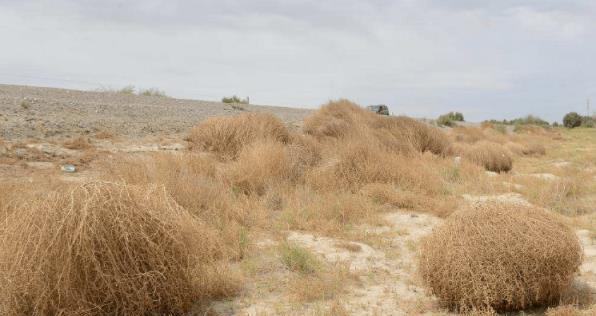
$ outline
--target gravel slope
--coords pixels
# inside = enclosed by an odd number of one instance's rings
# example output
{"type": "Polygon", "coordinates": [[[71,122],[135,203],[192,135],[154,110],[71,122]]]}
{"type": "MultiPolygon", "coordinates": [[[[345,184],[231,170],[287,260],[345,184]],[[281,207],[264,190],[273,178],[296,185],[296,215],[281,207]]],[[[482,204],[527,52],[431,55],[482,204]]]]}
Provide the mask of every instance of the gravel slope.
{"type": "Polygon", "coordinates": [[[0,85],[0,137],[9,140],[32,138],[60,137],[106,131],[114,134],[135,138],[156,135],[164,135],[184,133],[199,121],[208,117],[237,114],[245,111],[273,113],[291,127],[300,126],[303,119],[311,110],[294,108],[250,105],[240,107],[218,102],[178,99],[163,97],[141,96],[107,92],[94,92],[25,86],[0,85]]]}

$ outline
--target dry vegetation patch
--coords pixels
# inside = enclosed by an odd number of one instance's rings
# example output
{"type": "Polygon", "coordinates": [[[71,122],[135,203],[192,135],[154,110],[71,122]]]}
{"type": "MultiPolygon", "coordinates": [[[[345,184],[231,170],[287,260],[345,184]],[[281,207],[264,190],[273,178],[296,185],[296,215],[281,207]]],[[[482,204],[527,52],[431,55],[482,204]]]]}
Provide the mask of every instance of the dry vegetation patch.
{"type": "Polygon", "coordinates": [[[64,147],[68,149],[79,150],[83,150],[92,148],[92,146],[87,137],[79,136],[79,137],[73,138],[66,140],[63,144],[64,147]]]}
{"type": "Polygon", "coordinates": [[[0,309],[4,314],[31,314],[44,315],[53,314],[76,315],[171,313],[183,313],[197,300],[229,295],[235,291],[237,286],[226,271],[225,265],[217,261],[222,258],[221,241],[214,232],[175,203],[161,187],[143,187],[101,182],[95,182],[49,194],[48,198],[41,198],[22,205],[18,212],[13,212],[0,225],[0,276],[2,283],[0,309]]]}
{"type": "Polygon", "coordinates": [[[136,155],[120,156],[106,162],[104,168],[110,172],[105,176],[110,180],[142,185],[153,184],[163,185],[175,201],[189,212],[215,228],[224,240],[226,247],[222,248],[231,258],[241,258],[246,250],[245,227],[257,221],[261,215],[253,201],[234,193],[233,187],[225,177],[221,164],[207,155],[195,153],[157,153],[149,155],[136,155]]]}
{"type": "Polygon", "coordinates": [[[506,172],[511,170],[513,165],[513,160],[510,155],[508,150],[500,144],[483,141],[469,145],[456,143],[453,147],[454,152],[460,155],[464,158],[480,166],[483,166],[486,170],[496,172],[506,172]]]}
{"type": "Polygon", "coordinates": [[[230,174],[234,187],[238,190],[246,194],[255,193],[259,195],[263,195],[268,187],[278,185],[283,182],[299,177],[299,174],[292,174],[292,171],[299,171],[291,169],[290,156],[287,147],[278,142],[269,140],[255,142],[243,148],[230,170],[230,174]]]}
{"type": "Polygon", "coordinates": [[[484,203],[455,213],[420,243],[419,271],[425,283],[443,304],[457,310],[464,310],[472,308],[502,310],[517,310],[538,305],[546,305],[557,303],[563,294],[570,286],[572,279],[582,260],[582,249],[578,240],[573,231],[564,225],[557,216],[537,207],[514,204],[484,203]]]}
{"type": "Polygon", "coordinates": [[[289,132],[280,120],[272,114],[264,113],[244,113],[239,115],[230,117],[216,117],[207,119],[192,129],[188,138],[191,149],[208,151],[216,154],[223,159],[235,159],[245,145],[249,144],[259,139],[270,139],[284,143],[289,140],[289,132]]]}
{"type": "Polygon", "coordinates": [[[445,134],[436,128],[407,117],[381,116],[366,110],[347,100],[332,101],[325,105],[305,119],[304,128],[305,133],[327,142],[339,139],[359,140],[370,143],[374,143],[389,152],[407,154],[413,151],[423,152],[429,151],[435,154],[445,155],[449,153],[450,142],[445,134]]]}

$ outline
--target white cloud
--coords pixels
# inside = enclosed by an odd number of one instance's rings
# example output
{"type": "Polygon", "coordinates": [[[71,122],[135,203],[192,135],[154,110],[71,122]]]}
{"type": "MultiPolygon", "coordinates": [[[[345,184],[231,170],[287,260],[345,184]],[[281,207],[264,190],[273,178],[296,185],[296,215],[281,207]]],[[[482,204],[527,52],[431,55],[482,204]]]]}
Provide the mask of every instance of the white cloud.
{"type": "Polygon", "coordinates": [[[512,15],[520,25],[531,32],[535,32],[546,38],[570,40],[580,39],[586,29],[587,25],[590,21],[585,21],[583,17],[563,11],[540,11],[527,7],[519,7],[511,10],[512,15]]]}
{"type": "Polygon", "coordinates": [[[536,109],[532,104],[544,104],[546,97],[550,105],[544,114],[550,119],[560,116],[576,98],[582,100],[592,91],[593,74],[582,70],[596,67],[592,59],[596,45],[590,42],[596,28],[592,22],[596,11],[589,2],[575,0],[566,6],[556,1],[492,1],[488,4],[475,1],[359,1],[353,0],[313,1],[234,0],[216,1],[114,1],[0,1],[0,36],[6,49],[0,50],[0,82],[42,84],[90,89],[100,85],[118,86],[132,84],[145,87],[156,86],[175,96],[215,99],[227,94],[251,95],[251,99],[261,103],[315,106],[330,98],[348,97],[363,103],[389,103],[395,112],[433,116],[448,110],[469,111],[473,119],[527,114],[536,109]]]}

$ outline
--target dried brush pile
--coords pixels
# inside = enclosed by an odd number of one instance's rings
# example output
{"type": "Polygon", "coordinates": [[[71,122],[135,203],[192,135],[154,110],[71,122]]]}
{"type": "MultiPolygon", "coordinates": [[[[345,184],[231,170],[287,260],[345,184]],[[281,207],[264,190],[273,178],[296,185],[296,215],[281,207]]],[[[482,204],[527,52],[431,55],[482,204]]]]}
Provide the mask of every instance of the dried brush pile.
{"type": "Polygon", "coordinates": [[[486,170],[496,172],[506,172],[511,170],[513,166],[513,161],[510,154],[510,151],[500,144],[486,141],[481,141],[473,144],[468,144],[454,143],[452,147],[453,151],[474,164],[484,167],[486,170]]]}
{"type": "Polygon", "coordinates": [[[219,264],[221,242],[211,230],[179,206],[160,187],[144,187],[102,182],[95,182],[49,194],[46,198],[23,204],[18,212],[13,212],[0,225],[0,312],[5,315],[112,315],[177,314],[185,312],[195,301],[229,294],[235,290],[224,265],[219,264]]]}
{"type": "Polygon", "coordinates": [[[419,271],[425,283],[443,304],[455,310],[492,309],[499,311],[517,310],[539,305],[545,305],[558,302],[563,292],[567,290],[582,260],[582,249],[578,240],[573,231],[560,222],[556,215],[536,207],[513,204],[481,204],[455,213],[420,243],[419,271]]]}
{"type": "Polygon", "coordinates": [[[539,143],[535,142],[530,142],[524,146],[524,150],[521,152],[525,155],[534,155],[539,156],[544,155],[546,154],[546,150],[545,146],[539,143]]]}
{"type": "Polygon", "coordinates": [[[241,237],[242,223],[250,222],[254,212],[248,212],[251,208],[243,207],[243,200],[232,192],[232,188],[222,174],[221,166],[235,164],[235,162],[219,163],[210,156],[203,153],[187,152],[189,153],[155,153],[148,155],[129,155],[117,156],[113,159],[105,162],[105,179],[109,181],[119,181],[137,185],[143,185],[156,184],[165,187],[170,196],[181,206],[190,213],[217,230],[224,240],[225,246],[220,249],[233,258],[239,258],[243,256],[245,246],[241,237]]]}
{"type": "Polygon", "coordinates": [[[508,150],[514,155],[521,156],[523,156],[525,151],[526,151],[526,147],[524,145],[514,142],[509,141],[504,144],[504,147],[508,150]]]}
{"type": "Polygon", "coordinates": [[[537,156],[546,155],[546,150],[545,146],[537,142],[531,142],[526,144],[522,144],[510,141],[504,144],[505,148],[509,150],[513,154],[520,156],[533,156],[531,155],[537,156]]]}
{"type": "Polygon", "coordinates": [[[269,139],[285,143],[289,140],[289,132],[280,120],[272,114],[264,113],[246,113],[235,116],[227,117],[216,117],[207,119],[192,129],[188,138],[191,149],[196,149],[214,153],[223,159],[235,159],[243,147],[259,139],[269,139]]]}
{"type": "Polygon", "coordinates": [[[398,185],[402,188],[418,192],[427,192],[435,194],[441,191],[442,185],[441,179],[434,174],[431,170],[420,161],[407,156],[395,154],[374,143],[367,143],[363,141],[357,140],[355,141],[344,141],[336,149],[337,153],[334,160],[314,170],[307,175],[307,181],[313,188],[322,189],[326,191],[334,191],[340,188],[356,192],[364,185],[370,183],[389,183],[398,185]]]}
{"type": "Polygon", "coordinates": [[[372,142],[381,146],[386,150],[394,153],[407,154],[411,152],[422,152],[429,151],[435,154],[444,155],[449,153],[450,142],[446,135],[438,129],[423,123],[407,117],[395,117],[378,115],[370,111],[366,110],[347,100],[332,101],[325,105],[305,119],[304,126],[305,133],[323,141],[330,141],[346,139],[354,140],[359,139],[366,142],[372,142]]]}

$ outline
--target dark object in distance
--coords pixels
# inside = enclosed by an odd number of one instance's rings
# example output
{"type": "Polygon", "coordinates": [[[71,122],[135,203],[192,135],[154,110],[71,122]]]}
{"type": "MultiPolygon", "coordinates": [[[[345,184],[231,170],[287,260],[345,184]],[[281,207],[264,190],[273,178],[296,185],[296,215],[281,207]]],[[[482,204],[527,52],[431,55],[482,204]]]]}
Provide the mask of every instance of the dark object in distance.
{"type": "Polygon", "coordinates": [[[380,105],[371,105],[367,106],[367,109],[381,115],[389,115],[389,111],[387,106],[382,104],[380,105]]]}

